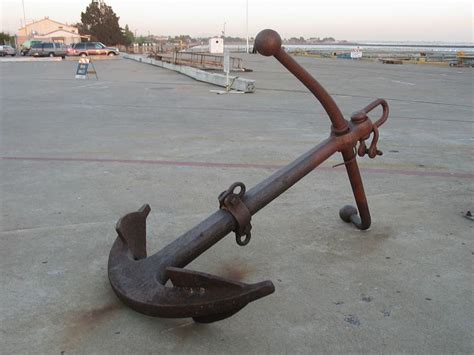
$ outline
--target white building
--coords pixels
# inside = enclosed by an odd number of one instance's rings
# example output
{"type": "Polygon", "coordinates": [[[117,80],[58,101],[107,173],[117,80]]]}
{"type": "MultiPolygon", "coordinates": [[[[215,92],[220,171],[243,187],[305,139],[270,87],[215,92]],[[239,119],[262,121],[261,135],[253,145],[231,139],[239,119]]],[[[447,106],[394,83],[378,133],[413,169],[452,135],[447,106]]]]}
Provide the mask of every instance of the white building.
{"type": "Polygon", "coordinates": [[[209,38],[209,52],[213,54],[223,54],[224,52],[224,39],[220,37],[209,38]]]}

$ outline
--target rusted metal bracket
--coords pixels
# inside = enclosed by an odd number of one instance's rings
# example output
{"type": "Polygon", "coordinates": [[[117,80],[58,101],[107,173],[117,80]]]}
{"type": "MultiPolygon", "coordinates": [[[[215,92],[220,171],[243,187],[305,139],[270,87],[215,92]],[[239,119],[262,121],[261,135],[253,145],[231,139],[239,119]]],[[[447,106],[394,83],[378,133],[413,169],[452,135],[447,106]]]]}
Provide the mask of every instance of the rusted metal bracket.
{"type": "Polygon", "coordinates": [[[219,208],[230,212],[236,221],[236,227],[234,231],[236,238],[237,245],[243,246],[247,245],[251,238],[251,232],[252,227],[250,223],[251,219],[251,214],[247,206],[243,203],[241,199],[245,195],[246,188],[244,184],[240,182],[236,182],[230,186],[230,188],[219,195],[219,208]],[[235,193],[236,188],[240,188],[240,192],[235,193]],[[242,236],[246,237],[242,241],[242,236]]]}
{"type": "Polygon", "coordinates": [[[146,204],[135,212],[127,214],[117,222],[116,230],[118,235],[109,255],[108,274],[112,288],[121,300],[136,311],[152,316],[176,318],[191,317],[198,322],[209,323],[229,317],[251,302],[274,292],[275,288],[271,281],[249,284],[228,280],[209,274],[183,269],[188,264],[228,234],[234,230],[238,245],[247,245],[251,236],[251,217],[334,154],[340,151],[353,191],[357,208],[349,205],[343,207],[339,213],[342,219],[362,230],[368,229],[372,223],[356,157],[367,155],[372,159],[383,153],[377,149],[380,126],[388,119],[389,109],[385,100],[378,99],[352,115],[350,121],[346,121],[335,102],[322,86],[291,57],[282,49],[280,36],[274,30],[264,30],[256,37],[255,48],[262,55],[273,56],[302,82],[323,106],[332,122],[331,132],[328,138],[248,191],[243,183],[236,183],[219,195],[219,210],[152,256],[147,257],[146,246],[146,220],[151,208],[146,204]],[[378,106],[383,110],[380,118],[373,123],[368,114],[378,106]],[[372,140],[368,148],[366,142],[372,135],[372,140]],[[173,286],[165,286],[169,279],[173,286]]]}

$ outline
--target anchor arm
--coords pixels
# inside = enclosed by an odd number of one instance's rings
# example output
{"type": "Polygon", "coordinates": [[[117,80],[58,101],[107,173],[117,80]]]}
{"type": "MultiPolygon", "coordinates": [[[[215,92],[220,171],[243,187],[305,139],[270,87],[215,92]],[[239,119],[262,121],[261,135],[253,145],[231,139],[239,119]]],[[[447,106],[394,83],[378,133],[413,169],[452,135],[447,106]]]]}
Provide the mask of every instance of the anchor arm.
{"type": "MultiPolygon", "coordinates": [[[[371,218],[360,172],[358,166],[356,158],[355,148],[351,149],[347,148],[341,152],[343,156],[344,162],[354,196],[356,201],[357,209],[351,205],[347,205],[340,209],[339,214],[342,220],[348,223],[352,223],[356,227],[361,230],[367,230],[371,224],[371,218]]],[[[377,99],[361,110],[352,114],[351,119],[351,123],[355,125],[368,122],[372,124],[373,140],[368,149],[366,147],[365,140],[369,135],[361,139],[358,151],[358,155],[362,157],[366,154],[372,159],[379,155],[384,154],[376,148],[379,134],[377,129],[388,119],[389,109],[387,102],[382,99],[377,99]],[[367,114],[378,106],[382,106],[382,115],[373,125],[367,114]]]]}

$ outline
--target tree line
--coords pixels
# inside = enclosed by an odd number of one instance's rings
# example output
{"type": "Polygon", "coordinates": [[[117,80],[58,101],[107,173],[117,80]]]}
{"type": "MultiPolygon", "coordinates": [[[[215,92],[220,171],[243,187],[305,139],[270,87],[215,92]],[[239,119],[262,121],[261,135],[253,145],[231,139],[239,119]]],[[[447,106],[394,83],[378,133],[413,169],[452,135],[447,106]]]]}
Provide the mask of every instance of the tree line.
{"type": "Polygon", "coordinates": [[[91,40],[102,42],[108,45],[131,45],[134,41],[134,35],[126,24],[124,29],[119,26],[119,18],[113,10],[111,6],[107,5],[104,0],[92,0],[84,12],[81,12],[81,22],[76,24],[80,35],[86,36],[90,36],[91,40]]]}
{"type": "Polygon", "coordinates": [[[14,36],[9,35],[9,34],[4,32],[0,32],[0,45],[10,45],[13,43],[15,43],[15,39],[14,36]]]}
{"type": "MultiPolygon", "coordinates": [[[[113,10],[111,6],[107,5],[104,0],[91,0],[91,2],[87,7],[84,12],[81,12],[81,22],[77,23],[79,33],[84,36],[90,36],[91,41],[97,41],[102,42],[108,45],[122,45],[129,46],[133,43],[137,43],[142,44],[146,42],[156,42],[155,36],[139,36],[135,38],[134,33],[130,30],[128,24],[122,29],[119,24],[119,18],[113,10]]],[[[323,37],[325,38],[314,37],[307,39],[303,37],[292,37],[288,39],[284,39],[284,43],[297,44],[330,43],[337,41],[332,37],[323,37]]],[[[199,38],[195,39],[188,35],[179,35],[181,36],[169,37],[168,41],[174,42],[193,43],[207,40],[207,38],[199,38]]],[[[245,41],[244,38],[226,36],[224,39],[227,42],[234,42],[245,41]]]]}

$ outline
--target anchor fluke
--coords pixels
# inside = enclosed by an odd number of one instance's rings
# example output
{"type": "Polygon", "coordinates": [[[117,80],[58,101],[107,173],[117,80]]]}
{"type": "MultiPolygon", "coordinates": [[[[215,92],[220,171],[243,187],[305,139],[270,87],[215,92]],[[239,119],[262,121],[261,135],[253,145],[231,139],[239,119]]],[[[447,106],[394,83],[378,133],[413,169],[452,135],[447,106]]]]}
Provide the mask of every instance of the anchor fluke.
{"type": "Polygon", "coordinates": [[[207,308],[209,311],[209,315],[192,317],[196,322],[203,323],[209,323],[224,319],[236,313],[248,304],[253,301],[268,295],[274,292],[275,288],[271,281],[265,281],[254,284],[247,284],[222,278],[215,275],[172,267],[167,267],[167,274],[175,287],[179,287],[189,293],[189,303],[194,303],[200,308],[207,308]]]}
{"type": "Polygon", "coordinates": [[[146,218],[150,211],[150,206],[144,205],[138,211],[130,213],[122,217],[117,223],[117,229],[118,236],[113,246],[109,257],[108,274],[113,290],[122,301],[136,311],[152,316],[175,318],[192,317],[196,322],[209,323],[226,318],[234,314],[253,301],[273,293],[275,289],[272,281],[265,281],[253,284],[247,284],[200,272],[185,269],[175,266],[184,266],[181,260],[181,253],[185,252],[186,245],[176,248],[176,253],[172,255],[165,251],[158,252],[152,256],[146,258],[146,218]],[[172,287],[164,286],[168,279],[173,283],[172,287]]]}
{"type": "Polygon", "coordinates": [[[118,220],[116,227],[117,234],[124,244],[126,244],[135,260],[143,259],[147,257],[146,248],[146,219],[151,210],[150,206],[148,204],[144,204],[137,212],[129,213],[118,220]]]}

